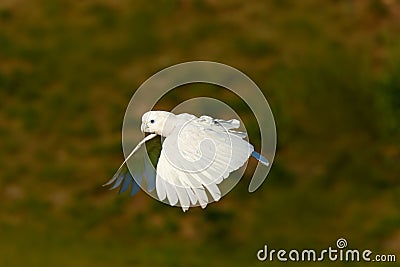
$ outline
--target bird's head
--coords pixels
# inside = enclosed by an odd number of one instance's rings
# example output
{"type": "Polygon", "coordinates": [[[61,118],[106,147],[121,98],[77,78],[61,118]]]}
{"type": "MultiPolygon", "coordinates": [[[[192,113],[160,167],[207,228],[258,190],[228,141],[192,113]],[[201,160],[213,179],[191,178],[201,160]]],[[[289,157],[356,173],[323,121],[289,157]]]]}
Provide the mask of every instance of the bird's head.
{"type": "Polygon", "coordinates": [[[175,115],[172,113],[164,111],[147,111],[142,117],[141,131],[144,132],[151,133],[155,133],[164,137],[166,137],[172,132],[175,127],[175,115]]]}

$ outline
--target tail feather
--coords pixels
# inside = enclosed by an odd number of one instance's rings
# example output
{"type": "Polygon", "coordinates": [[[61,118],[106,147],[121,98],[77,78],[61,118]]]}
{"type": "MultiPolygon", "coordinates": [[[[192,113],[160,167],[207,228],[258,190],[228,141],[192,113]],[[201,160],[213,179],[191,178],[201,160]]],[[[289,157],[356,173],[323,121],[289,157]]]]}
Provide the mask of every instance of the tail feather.
{"type": "Polygon", "coordinates": [[[269,166],[270,164],[268,160],[263,156],[259,153],[255,151],[253,151],[251,155],[261,163],[266,166],[269,166]]]}

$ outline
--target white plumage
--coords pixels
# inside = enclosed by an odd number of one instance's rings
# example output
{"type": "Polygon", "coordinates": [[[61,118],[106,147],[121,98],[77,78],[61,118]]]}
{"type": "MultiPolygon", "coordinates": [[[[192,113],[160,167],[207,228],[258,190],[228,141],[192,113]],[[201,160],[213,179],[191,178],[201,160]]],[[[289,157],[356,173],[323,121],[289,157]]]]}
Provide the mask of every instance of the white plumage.
{"type": "Polygon", "coordinates": [[[268,161],[254,150],[253,146],[245,140],[246,134],[232,130],[240,127],[240,122],[234,119],[229,121],[214,119],[208,116],[197,117],[186,113],[177,115],[164,111],[149,111],[143,115],[142,120],[141,131],[151,133],[141,141],[126,159],[112,179],[106,185],[114,183],[113,189],[122,184],[120,192],[126,191],[130,183],[134,183],[131,189],[137,191],[137,183],[124,166],[129,159],[139,148],[142,144],[158,135],[165,137],[156,169],[156,175],[151,174],[147,167],[144,174],[139,174],[134,173],[134,177],[146,177],[149,192],[154,190],[153,181],[155,176],[155,187],[158,198],[163,201],[167,201],[171,205],[180,205],[185,212],[191,206],[200,205],[203,209],[210,201],[217,201],[222,197],[218,185],[234,171],[243,166],[251,155],[265,165],[269,165],[268,161]],[[206,194],[210,194],[211,200],[206,194]]]}

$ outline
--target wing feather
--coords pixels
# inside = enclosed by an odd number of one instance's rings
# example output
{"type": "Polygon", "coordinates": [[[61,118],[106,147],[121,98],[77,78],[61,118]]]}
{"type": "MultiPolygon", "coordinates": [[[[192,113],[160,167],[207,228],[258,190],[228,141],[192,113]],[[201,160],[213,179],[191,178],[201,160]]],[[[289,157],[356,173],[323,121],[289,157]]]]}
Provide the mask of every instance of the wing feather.
{"type": "Polygon", "coordinates": [[[178,202],[178,197],[176,187],[177,186],[173,184],[168,181],[165,182],[166,193],[168,200],[171,206],[173,206],[177,204],[178,202]]]}
{"type": "Polygon", "coordinates": [[[158,197],[161,201],[165,200],[166,196],[166,189],[165,180],[162,178],[157,174],[156,181],[156,192],[158,197]]]}

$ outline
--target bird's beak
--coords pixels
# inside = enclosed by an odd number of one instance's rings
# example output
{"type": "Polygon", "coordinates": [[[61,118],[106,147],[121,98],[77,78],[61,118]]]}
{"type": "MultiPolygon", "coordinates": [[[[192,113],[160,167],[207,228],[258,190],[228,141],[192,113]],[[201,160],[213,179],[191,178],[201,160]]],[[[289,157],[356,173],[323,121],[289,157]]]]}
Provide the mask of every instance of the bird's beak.
{"type": "Polygon", "coordinates": [[[146,128],[147,128],[145,123],[142,123],[141,126],[141,132],[144,133],[146,128]]]}

